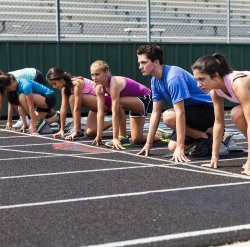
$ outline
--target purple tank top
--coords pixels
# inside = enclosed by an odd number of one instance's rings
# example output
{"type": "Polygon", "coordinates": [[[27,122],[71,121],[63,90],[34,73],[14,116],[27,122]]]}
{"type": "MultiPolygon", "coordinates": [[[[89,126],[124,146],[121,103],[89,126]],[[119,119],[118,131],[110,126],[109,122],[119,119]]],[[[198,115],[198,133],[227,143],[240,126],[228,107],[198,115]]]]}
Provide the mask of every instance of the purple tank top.
{"type": "MultiPolygon", "coordinates": [[[[124,89],[120,92],[120,97],[129,96],[137,97],[141,97],[150,95],[151,91],[150,89],[134,80],[131,79],[126,77],[123,77],[125,81],[125,85],[124,89]]],[[[108,81],[109,85],[112,78],[112,76],[109,76],[108,81]]],[[[104,92],[110,95],[107,91],[105,87],[103,87],[104,92]]]]}

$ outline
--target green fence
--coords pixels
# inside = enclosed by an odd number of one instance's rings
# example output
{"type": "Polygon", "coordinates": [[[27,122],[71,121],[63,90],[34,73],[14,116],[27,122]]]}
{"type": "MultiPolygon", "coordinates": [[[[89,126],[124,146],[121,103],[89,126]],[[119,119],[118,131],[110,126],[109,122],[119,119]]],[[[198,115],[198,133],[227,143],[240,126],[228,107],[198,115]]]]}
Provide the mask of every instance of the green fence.
{"type": "MultiPolygon", "coordinates": [[[[122,75],[130,77],[150,87],[150,78],[142,76],[138,68],[136,52],[141,43],[120,43],[78,42],[65,42],[61,43],[53,42],[0,42],[0,52],[1,56],[0,63],[0,70],[6,71],[10,71],[27,67],[32,67],[40,69],[45,75],[49,68],[56,66],[60,67],[74,75],[82,75],[90,79],[89,67],[92,62],[97,59],[105,60],[109,65],[114,75],[122,75]]],[[[240,70],[250,70],[250,45],[246,44],[193,44],[161,43],[164,53],[165,64],[176,65],[181,67],[191,72],[190,68],[193,62],[197,60],[200,56],[217,52],[221,52],[226,55],[233,68],[240,70]]],[[[60,94],[57,90],[57,104],[56,108],[60,109],[60,94]]],[[[7,113],[7,107],[4,107],[3,118],[7,113]]],[[[231,107],[232,103],[226,102],[226,107],[231,107]]]]}

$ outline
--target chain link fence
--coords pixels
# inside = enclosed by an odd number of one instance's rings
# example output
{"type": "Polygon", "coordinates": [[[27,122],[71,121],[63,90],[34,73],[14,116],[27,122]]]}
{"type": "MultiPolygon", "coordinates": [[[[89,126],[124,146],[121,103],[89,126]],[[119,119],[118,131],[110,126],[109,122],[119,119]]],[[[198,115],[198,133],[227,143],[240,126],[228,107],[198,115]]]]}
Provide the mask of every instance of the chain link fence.
{"type": "Polygon", "coordinates": [[[27,0],[0,0],[0,40],[65,41],[105,41],[128,42],[132,41],[145,42],[185,42],[248,43],[250,40],[250,0],[134,0],[27,0]]]}

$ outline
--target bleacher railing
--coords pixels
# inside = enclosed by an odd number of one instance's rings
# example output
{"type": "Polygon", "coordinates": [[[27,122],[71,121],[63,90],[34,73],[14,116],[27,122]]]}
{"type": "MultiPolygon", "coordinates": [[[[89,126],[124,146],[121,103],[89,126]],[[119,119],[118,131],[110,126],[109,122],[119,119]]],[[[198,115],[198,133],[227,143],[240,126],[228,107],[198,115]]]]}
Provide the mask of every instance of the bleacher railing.
{"type": "Polygon", "coordinates": [[[231,43],[248,43],[250,40],[250,0],[123,0],[15,0],[0,0],[0,40],[65,41],[109,41],[128,42],[132,41],[145,42],[168,42],[231,43]]]}

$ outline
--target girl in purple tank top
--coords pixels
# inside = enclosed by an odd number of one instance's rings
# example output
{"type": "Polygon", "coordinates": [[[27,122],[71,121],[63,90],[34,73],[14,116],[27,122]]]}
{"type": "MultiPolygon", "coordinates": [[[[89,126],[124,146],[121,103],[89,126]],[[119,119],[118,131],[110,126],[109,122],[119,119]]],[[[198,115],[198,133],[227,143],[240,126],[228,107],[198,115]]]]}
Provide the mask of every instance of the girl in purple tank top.
{"type": "Polygon", "coordinates": [[[112,113],[113,140],[104,144],[107,146],[119,149],[124,149],[124,147],[130,145],[130,141],[126,131],[126,114],[124,109],[130,110],[130,117],[131,139],[133,144],[139,144],[145,142],[146,138],[143,131],[146,115],[151,103],[151,93],[150,89],[134,80],[121,76],[111,76],[107,63],[98,59],[90,66],[92,80],[97,84],[95,88],[98,101],[98,110],[97,135],[93,143],[94,144],[98,145],[102,143],[103,130],[104,104],[111,109],[112,113]],[[105,102],[105,95],[111,95],[111,102],[105,102]]]}
{"type": "MultiPolygon", "coordinates": [[[[213,131],[213,141],[212,156],[210,164],[206,164],[207,167],[217,168],[219,156],[219,151],[224,131],[224,98],[235,103],[239,103],[239,105],[235,106],[231,111],[232,120],[239,130],[244,134],[248,141],[248,150],[250,150],[250,130],[249,132],[250,124],[250,71],[234,71],[228,64],[225,58],[222,54],[217,53],[212,55],[208,55],[200,58],[193,64],[192,68],[195,79],[196,78],[198,87],[206,93],[210,91],[214,105],[215,121],[213,131]]],[[[250,176],[250,152],[248,152],[248,158],[246,162],[243,166],[244,170],[242,173],[250,176]]]]}
{"type": "MultiPolygon", "coordinates": [[[[55,88],[61,90],[61,94],[62,98],[60,112],[60,131],[52,136],[55,138],[60,137],[64,137],[65,133],[65,125],[68,107],[70,105],[71,110],[73,118],[74,128],[69,132],[71,133],[64,138],[67,140],[75,140],[79,139],[84,138],[84,134],[81,128],[81,110],[83,106],[89,109],[87,118],[85,134],[88,136],[95,136],[97,129],[97,99],[96,94],[94,88],[94,82],[81,76],[74,77],[68,73],[63,70],[55,67],[50,69],[47,73],[47,79],[54,89],[55,88]]],[[[105,129],[111,127],[111,121],[105,122],[103,128],[105,129]]],[[[108,109],[105,107],[105,112],[108,109]]]]}

